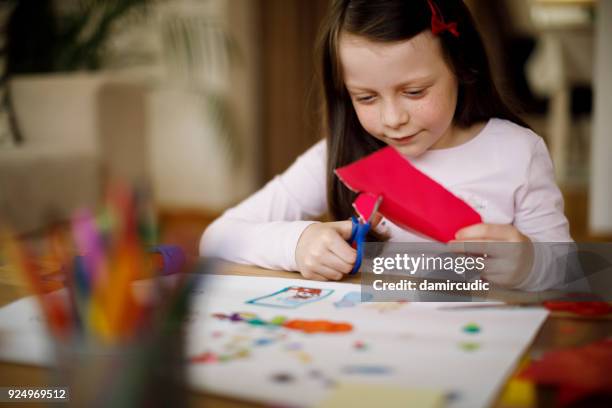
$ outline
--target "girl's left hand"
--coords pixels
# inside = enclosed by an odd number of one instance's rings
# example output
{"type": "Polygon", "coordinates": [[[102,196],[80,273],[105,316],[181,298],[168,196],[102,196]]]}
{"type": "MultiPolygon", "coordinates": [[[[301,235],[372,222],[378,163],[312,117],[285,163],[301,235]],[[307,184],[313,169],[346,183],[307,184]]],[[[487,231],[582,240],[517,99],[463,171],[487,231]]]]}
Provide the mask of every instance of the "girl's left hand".
{"type": "Polygon", "coordinates": [[[507,224],[492,224],[480,223],[463,228],[456,233],[455,240],[448,242],[450,246],[466,253],[482,255],[486,254],[485,269],[482,273],[482,277],[493,283],[503,287],[513,287],[523,282],[531,270],[533,262],[533,247],[529,238],[523,234],[514,226],[507,224]]]}
{"type": "Polygon", "coordinates": [[[455,241],[463,242],[467,242],[471,241],[476,242],[496,241],[503,242],[531,242],[529,238],[523,234],[514,226],[507,224],[493,224],[479,223],[463,228],[456,233],[455,241]]]}

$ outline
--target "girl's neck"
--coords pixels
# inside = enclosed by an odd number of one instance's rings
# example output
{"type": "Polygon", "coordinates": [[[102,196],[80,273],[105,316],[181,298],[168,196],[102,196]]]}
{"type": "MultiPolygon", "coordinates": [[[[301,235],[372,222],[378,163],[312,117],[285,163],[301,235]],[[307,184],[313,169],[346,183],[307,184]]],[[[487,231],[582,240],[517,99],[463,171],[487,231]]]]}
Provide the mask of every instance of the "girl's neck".
{"type": "Polygon", "coordinates": [[[445,137],[441,138],[440,141],[430,148],[433,150],[445,149],[459,146],[470,141],[479,134],[486,125],[486,122],[477,122],[467,127],[460,127],[452,124],[448,131],[450,133],[445,137]]]}

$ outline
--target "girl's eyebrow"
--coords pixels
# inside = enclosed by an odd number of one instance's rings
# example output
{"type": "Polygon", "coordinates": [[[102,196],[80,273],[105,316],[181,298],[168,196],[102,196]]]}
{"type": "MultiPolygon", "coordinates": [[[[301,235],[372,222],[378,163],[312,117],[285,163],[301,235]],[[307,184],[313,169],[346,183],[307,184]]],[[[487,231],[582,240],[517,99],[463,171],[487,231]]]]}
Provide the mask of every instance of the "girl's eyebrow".
{"type": "MultiPolygon", "coordinates": [[[[393,88],[402,88],[408,86],[413,86],[417,84],[421,86],[423,85],[423,82],[428,82],[432,80],[432,76],[425,76],[420,78],[414,78],[410,80],[399,83],[393,88]]],[[[346,87],[351,91],[361,91],[372,92],[373,90],[368,88],[346,83],[346,87]]]]}

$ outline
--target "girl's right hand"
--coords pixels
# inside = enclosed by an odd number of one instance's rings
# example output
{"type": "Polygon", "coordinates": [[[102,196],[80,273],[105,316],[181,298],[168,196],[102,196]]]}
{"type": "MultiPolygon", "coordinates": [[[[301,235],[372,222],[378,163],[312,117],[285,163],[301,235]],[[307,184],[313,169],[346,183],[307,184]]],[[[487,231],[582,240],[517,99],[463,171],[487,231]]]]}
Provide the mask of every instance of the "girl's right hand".
{"type": "Polygon", "coordinates": [[[307,279],[323,281],[330,280],[340,280],[351,271],[356,260],[357,252],[346,242],[350,238],[352,227],[352,221],[344,221],[310,224],[303,232],[298,241],[295,254],[299,272],[307,279]]]}

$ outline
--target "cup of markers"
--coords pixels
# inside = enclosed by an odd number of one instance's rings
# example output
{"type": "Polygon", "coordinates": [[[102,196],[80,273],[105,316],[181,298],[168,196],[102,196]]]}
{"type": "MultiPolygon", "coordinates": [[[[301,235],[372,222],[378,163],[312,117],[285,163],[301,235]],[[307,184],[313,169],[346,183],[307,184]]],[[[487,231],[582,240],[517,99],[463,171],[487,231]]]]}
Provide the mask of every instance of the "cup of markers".
{"type": "Polygon", "coordinates": [[[162,293],[169,294],[170,304],[164,306],[156,304],[150,305],[139,323],[140,327],[128,336],[116,338],[89,336],[79,333],[68,338],[55,338],[54,346],[56,362],[55,381],[58,386],[67,386],[70,391],[71,405],[93,407],[126,407],[185,406],[183,350],[184,334],[182,328],[187,306],[188,293],[170,295],[168,288],[155,288],[162,293]]]}
{"type": "Polygon", "coordinates": [[[181,340],[179,336],[172,341],[164,340],[154,335],[149,338],[135,339],[131,342],[126,342],[114,345],[93,343],[88,341],[56,342],[54,346],[56,364],[52,380],[58,386],[66,387],[69,391],[69,401],[71,406],[78,407],[145,407],[185,406],[184,383],[181,360],[181,340]]]}
{"type": "Polygon", "coordinates": [[[76,213],[71,223],[71,233],[53,233],[47,236],[49,255],[60,263],[64,288],[50,291],[35,264],[36,258],[27,247],[5,232],[2,241],[3,252],[7,254],[9,262],[25,277],[36,295],[50,334],[54,352],[53,383],[59,387],[67,387],[70,405],[92,407],[186,406],[184,379],[184,323],[196,275],[187,274],[186,258],[179,247],[166,245],[153,246],[156,240],[154,225],[143,216],[142,205],[134,193],[125,189],[114,189],[109,196],[106,206],[97,217],[87,210],[76,213]]]}

